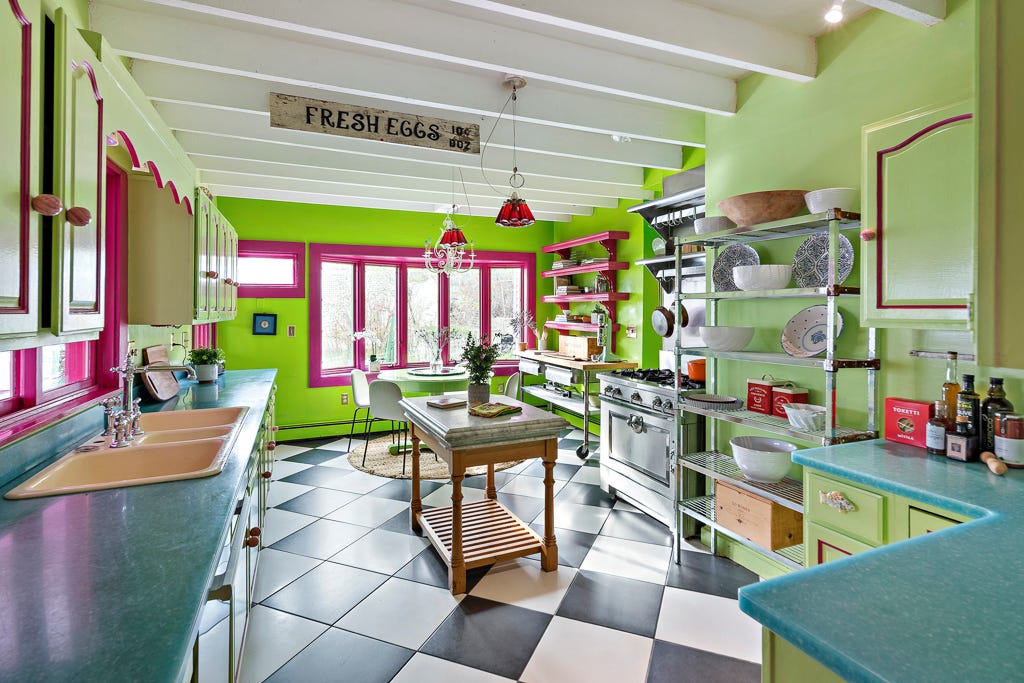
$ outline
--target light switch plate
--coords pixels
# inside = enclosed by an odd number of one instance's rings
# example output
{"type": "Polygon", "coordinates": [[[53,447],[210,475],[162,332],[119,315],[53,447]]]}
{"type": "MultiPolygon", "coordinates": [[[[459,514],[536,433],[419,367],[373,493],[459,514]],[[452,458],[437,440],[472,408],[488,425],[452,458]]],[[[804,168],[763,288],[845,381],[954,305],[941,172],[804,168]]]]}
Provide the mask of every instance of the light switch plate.
{"type": "Polygon", "coordinates": [[[287,326],[287,336],[290,337],[295,337],[296,333],[296,328],[294,325],[291,325],[287,326]]]}
{"type": "Polygon", "coordinates": [[[626,338],[637,338],[637,326],[627,326],[626,331],[626,338]]]}
{"type": "Polygon", "coordinates": [[[349,395],[346,393],[342,393],[341,396],[341,404],[346,406],[349,402],[349,395]]]}

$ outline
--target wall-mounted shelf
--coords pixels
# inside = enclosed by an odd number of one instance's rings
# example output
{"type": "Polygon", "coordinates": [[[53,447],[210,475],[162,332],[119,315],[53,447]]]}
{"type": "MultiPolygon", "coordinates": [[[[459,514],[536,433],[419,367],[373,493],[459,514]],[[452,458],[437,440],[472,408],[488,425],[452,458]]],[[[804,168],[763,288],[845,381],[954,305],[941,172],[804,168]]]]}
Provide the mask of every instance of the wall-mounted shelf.
{"type": "MultiPolygon", "coordinates": [[[[549,245],[542,247],[542,252],[547,253],[559,253],[568,252],[573,248],[584,245],[598,243],[605,247],[609,252],[615,251],[615,241],[623,239],[628,239],[629,235],[628,231],[605,231],[549,245]]],[[[612,257],[611,252],[609,256],[612,257]]]]}
{"type": "MultiPolygon", "coordinates": [[[[596,333],[598,330],[598,325],[591,323],[563,322],[549,321],[544,323],[544,327],[561,331],[571,331],[596,333]]],[[[616,323],[612,325],[612,329],[613,333],[618,331],[622,326],[616,323]]]]}
{"type": "Polygon", "coordinates": [[[630,263],[618,261],[611,261],[607,262],[595,263],[577,266],[554,269],[543,271],[540,275],[547,278],[579,274],[616,271],[628,269],[630,263]]]}
{"type": "Polygon", "coordinates": [[[620,292],[605,292],[603,293],[586,293],[559,295],[546,295],[542,297],[542,301],[546,303],[558,303],[599,302],[614,302],[628,300],[630,293],[620,292]]]}

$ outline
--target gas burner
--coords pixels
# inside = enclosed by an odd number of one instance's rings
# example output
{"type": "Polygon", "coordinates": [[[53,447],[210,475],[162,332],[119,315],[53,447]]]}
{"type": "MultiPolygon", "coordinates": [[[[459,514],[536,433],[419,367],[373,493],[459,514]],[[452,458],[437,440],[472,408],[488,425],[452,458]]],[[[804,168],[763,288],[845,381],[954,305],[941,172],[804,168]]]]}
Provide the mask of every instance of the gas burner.
{"type": "MultiPolygon", "coordinates": [[[[650,369],[631,369],[617,370],[609,373],[622,379],[639,381],[666,387],[674,387],[674,375],[671,370],[654,368],[650,369]]],[[[703,382],[692,380],[687,375],[680,375],[680,386],[682,390],[689,391],[702,389],[706,386],[703,382]]]]}

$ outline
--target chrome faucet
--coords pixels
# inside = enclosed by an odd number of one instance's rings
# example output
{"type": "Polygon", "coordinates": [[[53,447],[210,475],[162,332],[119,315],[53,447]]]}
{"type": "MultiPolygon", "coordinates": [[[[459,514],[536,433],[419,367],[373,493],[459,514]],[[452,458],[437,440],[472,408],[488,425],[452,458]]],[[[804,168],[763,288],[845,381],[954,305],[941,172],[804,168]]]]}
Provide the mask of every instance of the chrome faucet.
{"type": "Polygon", "coordinates": [[[99,405],[104,408],[108,419],[105,434],[114,434],[110,446],[114,448],[130,446],[135,437],[144,434],[140,424],[141,412],[139,406],[141,399],[133,398],[135,375],[161,371],[185,371],[187,379],[195,379],[194,369],[187,365],[150,364],[137,367],[134,362],[134,349],[129,348],[121,366],[109,370],[119,375],[122,381],[122,393],[119,407],[110,398],[99,405]]]}

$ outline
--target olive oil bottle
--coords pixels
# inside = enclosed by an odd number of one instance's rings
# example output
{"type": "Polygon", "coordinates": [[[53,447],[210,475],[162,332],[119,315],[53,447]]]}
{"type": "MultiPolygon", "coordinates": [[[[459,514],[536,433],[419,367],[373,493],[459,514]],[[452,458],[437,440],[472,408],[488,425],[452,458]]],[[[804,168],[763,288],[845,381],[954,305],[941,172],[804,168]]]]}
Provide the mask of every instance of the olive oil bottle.
{"type": "Polygon", "coordinates": [[[1012,403],[1006,399],[1006,395],[1003,386],[1003,379],[998,377],[991,377],[989,381],[989,387],[987,395],[981,406],[981,449],[985,451],[994,451],[995,423],[995,414],[1001,412],[1012,412],[1014,408],[1012,403]]]}
{"type": "Polygon", "coordinates": [[[942,398],[945,402],[947,408],[949,421],[951,423],[955,422],[957,407],[957,396],[961,390],[961,386],[957,381],[957,365],[958,353],[950,350],[947,354],[947,364],[945,380],[942,389],[943,394],[942,398]]]}

